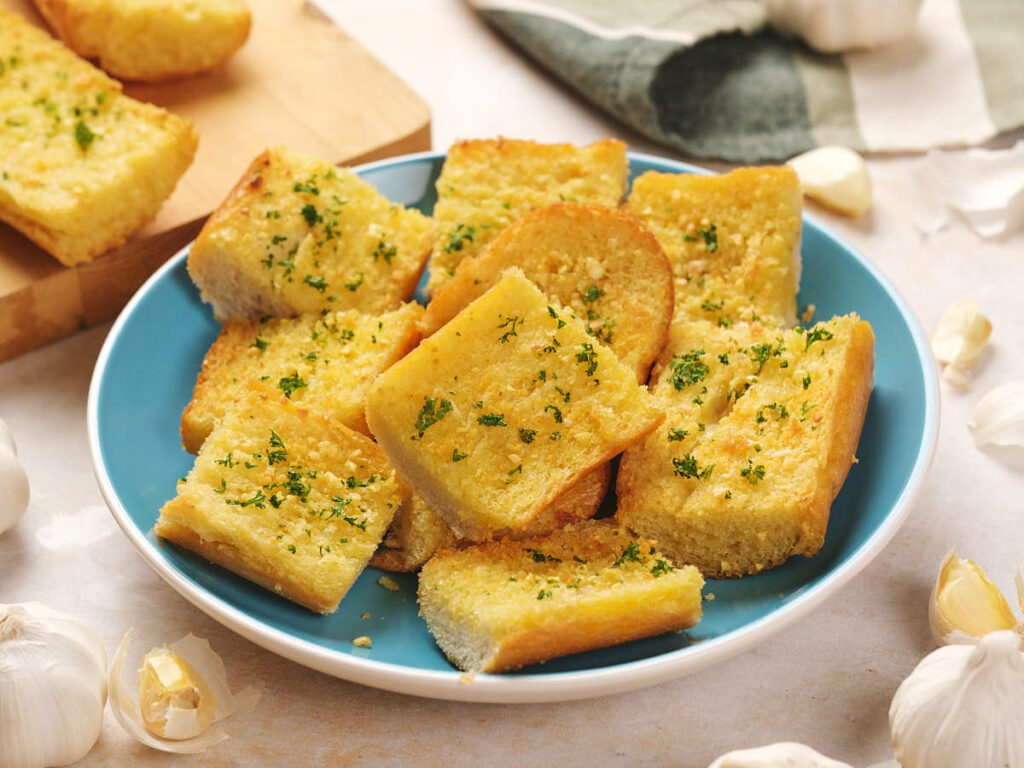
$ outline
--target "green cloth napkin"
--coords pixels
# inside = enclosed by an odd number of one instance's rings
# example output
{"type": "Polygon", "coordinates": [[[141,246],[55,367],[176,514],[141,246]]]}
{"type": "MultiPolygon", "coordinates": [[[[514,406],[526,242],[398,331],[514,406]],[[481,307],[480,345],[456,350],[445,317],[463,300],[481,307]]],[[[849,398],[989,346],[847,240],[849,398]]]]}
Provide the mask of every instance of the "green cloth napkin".
{"type": "Polygon", "coordinates": [[[637,3],[608,0],[468,0],[484,19],[514,44],[592,102],[650,138],[690,154],[745,163],[784,159],[819,145],[840,144],[864,151],[920,151],[937,146],[981,143],[1000,132],[1024,125],[1024,0],[925,0],[915,33],[908,39],[871,51],[837,55],[818,54],[799,41],[783,37],[768,27],[760,0],[646,0],[637,3]]]}

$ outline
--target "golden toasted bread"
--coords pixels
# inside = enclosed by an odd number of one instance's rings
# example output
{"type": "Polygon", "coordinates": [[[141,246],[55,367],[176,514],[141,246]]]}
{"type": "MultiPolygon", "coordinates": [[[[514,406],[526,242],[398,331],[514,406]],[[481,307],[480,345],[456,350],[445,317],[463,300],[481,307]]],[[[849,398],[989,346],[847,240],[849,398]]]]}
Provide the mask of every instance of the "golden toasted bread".
{"type": "Polygon", "coordinates": [[[211,303],[218,320],[233,317],[288,316],[303,313],[356,309],[368,313],[380,313],[394,309],[411,297],[429,252],[434,230],[431,220],[414,210],[391,203],[366,182],[349,171],[312,157],[277,147],[259,156],[205,225],[189,253],[188,270],[204,301],[211,303]]]}
{"type": "Polygon", "coordinates": [[[246,41],[250,27],[250,13],[243,0],[33,0],[41,13],[60,38],[80,56],[97,60],[103,69],[121,80],[160,81],[191,75],[210,70],[232,55],[246,41]]]}
{"type": "Polygon", "coordinates": [[[679,350],[661,374],[653,394],[668,416],[666,425],[624,453],[617,481],[618,519],[639,534],[656,538],[662,550],[678,561],[696,564],[707,577],[737,577],[779,565],[794,554],[813,555],[822,547],[832,504],[852,464],[872,386],[874,337],[870,326],[852,314],[818,324],[812,329],[719,331],[717,340],[695,326],[689,351],[679,350]],[[745,337],[726,340],[734,331],[745,337]]]}
{"type": "Polygon", "coordinates": [[[628,210],[655,234],[671,263],[675,277],[675,317],[678,322],[705,320],[725,326],[742,321],[788,326],[796,322],[796,297],[800,273],[799,251],[801,230],[802,195],[796,173],[788,166],[774,167],[744,168],[717,176],[648,172],[634,180],[627,204],[628,210]]]}
{"type": "Polygon", "coordinates": [[[192,471],[178,484],[177,496],[162,507],[154,532],[262,586],[319,613],[332,613],[370,559],[407,492],[396,480],[384,454],[370,439],[322,416],[296,406],[272,390],[253,388],[218,424],[202,446],[192,471]]]}
{"type": "MultiPolygon", "coordinates": [[[[420,497],[414,494],[410,500],[399,509],[383,542],[370,564],[388,571],[407,572],[418,570],[438,549],[454,546],[458,539],[443,519],[431,511],[420,497]]],[[[597,513],[607,493],[611,473],[609,464],[604,464],[583,476],[550,504],[525,529],[509,534],[514,538],[544,535],[576,522],[590,519],[597,513]]]]}
{"type": "Polygon", "coordinates": [[[81,264],[125,242],[130,234],[153,218],[190,164],[197,145],[197,136],[190,123],[157,107],[123,96],[121,85],[75,55],[69,49],[17,15],[0,9],[0,146],[0,218],[15,227],[65,265],[81,264]]]}
{"type": "Polygon", "coordinates": [[[518,266],[544,293],[585,321],[589,332],[610,347],[623,362],[635,370],[639,381],[646,382],[650,365],[664,345],[673,308],[672,270],[657,240],[630,215],[617,209],[582,203],[557,203],[534,211],[508,227],[479,254],[460,262],[453,278],[439,287],[433,294],[422,323],[425,335],[433,333],[473,300],[490,288],[510,266],[518,266]]]}
{"type": "Polygon", "coordinates": [[[702,575],[692,566],[678,567],[656,548],[654,541],[636,538],[612,521],[587,521],[543,537],[517,541],[506,539],[455,550],[442,550],[423,567],[419,581],[420,614],[449,660],[461,669],[474,672],[503,672],[562,656],[694,626],[701,618],[702,575]]]}
{"type": "Polygon", "coordinates": [[[192,398],[182,414],[181,431],[184,448],[195,454],[215,425],[254,381],[266,382],[297,404],[314,410],[364,434],[369,434],[364,415],[366,393],[376,376],[407,353],[420,340],[416,324],[422,313],[420,305],[408,304],[395,311],[378,316],[364,314],[356,310],[293,318],[227,321],[204,358],[192,398]]]}
{"type": "Polygon", "coordinates": [[[366,417],[371,430],[405,482],[461,536],[476,540],[523,529],[573,483],[654,428],[662,417],[632,371],[620,362],[609,349],[588,334],[583,323],[552,303],[515,268],[491,289],[376,380],[367,399],[366,417]]]}
{"type": "Polygon", "coordinates": [[[541,144],[536,141],[500,139],[461,141],[450,148],[436,186],[439,195],[432,214],[439,227],[430,262],[427,289],[432,292],[453,276],[459,261],[477,253],[514,221],[538,207],[562,200],[596,203],[609,206],[617,206],[625,193],[628,166],[624,142],[607,139],[579,148],[569,144],[541,144]]]}

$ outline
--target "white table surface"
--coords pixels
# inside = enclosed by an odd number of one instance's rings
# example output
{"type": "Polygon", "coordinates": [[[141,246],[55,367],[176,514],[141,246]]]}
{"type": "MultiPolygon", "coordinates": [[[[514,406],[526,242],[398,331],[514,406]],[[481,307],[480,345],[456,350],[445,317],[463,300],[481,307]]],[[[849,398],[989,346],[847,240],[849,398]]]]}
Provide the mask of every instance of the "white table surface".
{"type": "MultiPolygon", "coordinates": [[[[966,424],[977,400],[992,387],[1024,376],[1024,235],[999,243],[984,242],[960,223],[926,238],[910,222],[903,190],[912,158],[872,159],[876,198],[872,213],[856,224],[816,210],[824,220],[858,246],[901,290],[929,332],[946,304],[960,298],[976,299],[995,324],[990,351],[966,394],[942,386],[942,426],[934,463],[909,521],[868,569],[811,615],[752,651],[696,674],[631,693],[574,703],[534,705],[475,705],[421,699],[374,690],[319,674],[275,656],[226,630],[178,596],[145,565],[108,515],[94,480],[86,438],[85,407],[90,374],[109,325],[102,326],[0,365],[0,415],[13,430],[32,485],[33,499],[23,522],[0,538],[0,602],[38,600],[81,617],[101,635],[111,656],[125,630],[135,626],[139,649],[175,640],[189,631],[207,638],[224,657],[234,685],[261,684],[264,698],[253,712],[229,726],[233,738],[201,756],[186,758],[158,753],[132,742],[108,711],[100,740],[81,765],[487,765],[646,765],[702,768],[723,751],[781,740],[802,741],[858,767],[889,757],[887,710],[897,685],[933,646],[927,624],[927,599],[940,559],[951,545],[982,564],[992,578],[1012,595],[1012,575],[1022,554],[1023,475],[976,449],[966,424]]],[[[443,149],[456,138],[497,135],[579,143],[611,135],[639,150],[669,155],[598,112],[511,50],[458,0],[330,0],[331,14],[424,97],[433,108],[434,148],[443,149]]]]}

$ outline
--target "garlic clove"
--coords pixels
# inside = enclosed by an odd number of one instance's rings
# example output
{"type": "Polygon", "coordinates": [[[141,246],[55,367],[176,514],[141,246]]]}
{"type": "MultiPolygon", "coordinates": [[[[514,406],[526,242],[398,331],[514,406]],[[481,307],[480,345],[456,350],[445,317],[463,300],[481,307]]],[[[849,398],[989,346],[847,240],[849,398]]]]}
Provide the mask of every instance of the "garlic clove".
{"type": "Polygon", "coordinates": [[[201,752],[229,737],[227,733],[216,724],[238,711],[254,707],[260,697],[259,691],[249,686],[238,694],[231,693],[222,660],[212,650],[206,640],[187,635],[167,648],[157,648],[145,656],[139,672],[139,702],[134,701],[123,680],[123,668],[132,633],[130,630],[122,640],[110,670],[111,703],[115,716],[128,733],[142,743],[162,751],[187,754],[201,752]]]}
{"type": "Polygon", "coordinates": [[[184,659],[167,648],[156,648],[144,657],[139,674],[139,697],[141,714],[148,731],[163,737],[178,740],[197,736],[208,728],[212,721],[217,708],[216,699],[209,687],[192,669],[184,659]]]}
{"type": "Polygon", "coordinates": [[[1019,724],[1019,713],[1024,712],[1024,655],[1020,651],[1019,637],[1011,630],[988,633],[975,646],[953,645],[938,649],[924,658],[898,688],[891,704],[889,716],[893,751],[902,768],[956,768],[1024,765],[1024,731],[1019,724]]]}
{"type": "Polygon", "coordinates": [[[975,301],[954,301],[943,313],[932,335],[931,344],[933,353],[939,362],[945,364],[944,378],[956,387],[965,388],[969,382],[966,371],[975,365],[986,345],[992,330],[992,325],[988,318],[983,315],[975,301]]]}
{"type": "Polygon", "coordinates": [[[1014,628],[1017,621],[1005,597],[996,585],[990,581],[980,567],[972,561],[960,559],[955,549],[951,549],[941,564],[939,574],[933,587],[929,608],[929,621],[933,637],[939,645],[962,644],[974,644],[981,637],[990,632],[1014,628]]]}
{"type": "Polygon", "coordinates": [[[1024,381],[1014,381],[1000,386],[986,394],[976,406],[971,424],[976,445],[980,448],[990,446],[1009,448],[1015,451],[1024,451],[1024,381]]]}
{"type": "Polygon", "coordinates": [[[851,768],[848,764],[831,759],[803,744],[792,742],[781,742],[755,748],[732,751],[716,759],[708,768],[851,768]]]}
{"type": "Polygon", "coordinates": [[[805,195],[838,212],[855,217],[862,215],[870,206],[872,198],[871,182],[865,161],[857,152],[842,146],[827,146],[811,150],[789,160],[787,164],[796,171],[805,195]]]}

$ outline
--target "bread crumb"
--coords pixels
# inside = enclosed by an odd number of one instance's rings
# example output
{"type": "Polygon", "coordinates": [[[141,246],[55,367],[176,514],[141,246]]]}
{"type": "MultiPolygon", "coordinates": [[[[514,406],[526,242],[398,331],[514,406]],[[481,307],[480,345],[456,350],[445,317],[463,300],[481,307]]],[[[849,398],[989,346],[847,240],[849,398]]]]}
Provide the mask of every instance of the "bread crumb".
{"type": "Polygon", "coordinates": [[[381,576],[378,580],[378,584],[389,591],[396,592],[400,590],[400,585],[388,576],[381,576]]]}
{"type": "Polygon", "coordinates": [[[805,323],[809,323],[813,320],[815,313],[816,309],[815,305],[812,303],[806,306],[802,313],[800,317],[801,321],[805,323]]]}
{"type": "Polygon", "coordinates": [[[475,682],[475,673],[469,672],[462,672],[459,676],[459,680],[460,684],[470,685],[475,682]]]}
{"type": "Polygon", "coordinates": [[[361,616],[362,621],[363,620],[367,620],[371,618],[371,614],[368,612],[364,612],[361,616]]]}
{"type": "Polygon", "coordinates": [[[355,647],[368,648],[372,646],[372,639],[368,636],[361,636],[354,639],[352,643],[355,647]]]}
{"type": "Polygon", "coordinates": [[[704,599],[707,601],[711,601],[715,600],[716,596],[714,592],[710,592],[706,594],[704,599]]]}

